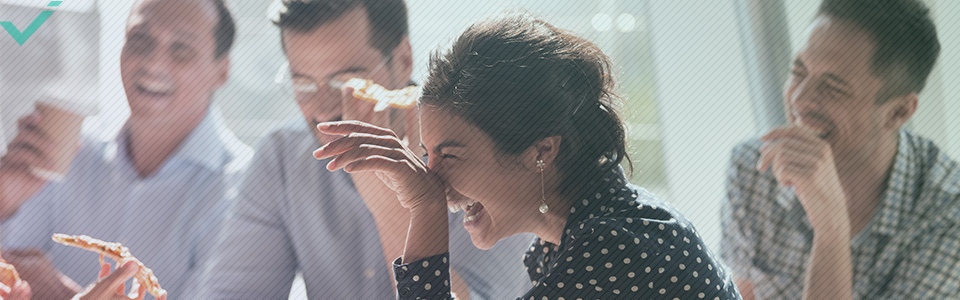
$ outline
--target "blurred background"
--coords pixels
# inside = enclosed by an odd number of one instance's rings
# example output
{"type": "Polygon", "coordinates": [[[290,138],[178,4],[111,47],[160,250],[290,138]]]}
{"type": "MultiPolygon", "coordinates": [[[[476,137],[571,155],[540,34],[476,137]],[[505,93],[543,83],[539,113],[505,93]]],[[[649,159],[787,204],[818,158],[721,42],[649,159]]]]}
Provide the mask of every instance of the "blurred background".
{"type": "MultiPolygon", "coordinates": [[[[633,182],[671,201],[697,225],[707,243],[715,248],[720,241],[719,210],[724,191],[725,170],[733,145],[783,123],[781,88],[789,70],[790,62],[820,1],[812,0],[683,0],[661,1],[633,0],[476,0],[472,1],[408,0],[411,36],[415,58],[414,80],[422,82],[430,53],[446,45],[469,24],[506,9],[524,9],[541,16],[562,28],[571,30],[597,43],[614,60],[620,80],[620,92],[626,101],[622,111],[629,123],[628,144],[634,163],[633,182]]],[[[232,54],[232,72],[228,83],[216,96],[216,104],[222,110],[230,126],[244,142],[254,146],[258,139],[286,120],[300,118],[290,87],[274,83],[274,77],[285,62],[279,43],[279,32],[264,16],[270,0],[228,0],[238,22],[238,39],[232,54]]],[[[949,0],[926,0],[933,10],[944,52],[920,101],[920,108],[908,128],[934,140],[953,157],[960,158],[960,101],[960,73],[960,38],[960,21],[949,16],[960,16],[960,2],[949,0]]],[[[128,114],[120,81],[118,60],[130,0],[111,0],[76,8],[76,12],[98,20],[99,32],[90,36],[90,49],[99,55],[85,55],[82,61],[96,60],[104,104],[100,115],[87,121],[84,128],[87,133],[105,139],[115,134],[128,114]]],[[[30,104],[0,112],[4,132],[9,140],[17,116],[30,111],[30,104]]],[[[9,92],[17,74],[4,74],[0,83],[9,92]]],[[[0,98],[4,103],[24,102],[25,96],[14,97],[5,92],[0,98]]],[[[297,285],[291,298],[306,298],[297,285]]],[[[0,2],[21,2],[27,0],[4,0],[0,2]]]]}

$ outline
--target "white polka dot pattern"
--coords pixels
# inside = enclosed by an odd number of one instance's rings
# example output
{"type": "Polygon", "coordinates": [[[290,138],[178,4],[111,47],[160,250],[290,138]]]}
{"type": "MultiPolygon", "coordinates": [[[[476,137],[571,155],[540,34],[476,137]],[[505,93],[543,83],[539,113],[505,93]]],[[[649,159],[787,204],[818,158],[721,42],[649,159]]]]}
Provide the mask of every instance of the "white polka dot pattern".
{"type": "MultiPolygon", "coordinates": [[[[603,180],[602,185],[576,202],[569,217],[560,246],[537,239],[523,259],[534,287],[518,299],[695,299],[702,294],[705,299],[740,299],[740,295],[724,267],[717,263],[712,253],[706,249],[694,227],[675,211],[646,191],[626,183],[619,169],[603,180]]],[[[403,265],[395,264],[399,299],[449,299],[449,288],[432,282],[448,279],[449,266],[439,262],[446,254],[403,265]],[[435,275],[438,270],[443,274],[439,277],[435,275]]]]}

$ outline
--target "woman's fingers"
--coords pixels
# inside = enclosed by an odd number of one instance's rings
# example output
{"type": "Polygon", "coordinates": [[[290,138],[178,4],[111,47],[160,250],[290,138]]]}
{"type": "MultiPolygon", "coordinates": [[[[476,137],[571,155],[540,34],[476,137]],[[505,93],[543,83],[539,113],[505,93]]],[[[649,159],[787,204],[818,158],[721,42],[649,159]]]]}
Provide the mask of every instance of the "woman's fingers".
{"type": "Polygon", "coordinates": [[[398,160],[382,156],[371,156],[358,160],[354,161],[344,167],[344,171],[352,172],[381,171],[401,176],[406,173],[415,170],[415,166],[407,160],[398,160]]]}
{"type": "Polygon", "coordinates": [[[335,156],[362,145],[374,145],[389,148],[404,148],[401,141],[395,136],[389,136],[375,135],[363,133],[353,133],[335,140],[321,147],[314,152],[314,157],[318,159],[323,159],[335,156]]]}
{"type": "Polygon", "coordinates": [[[327,122],[318,124],[317,129],[324,133],[334,135],[346,135],[352,133],[362,133],[374,135],[391,135],[395,136],[395,133],[391,130],[360,121],[338,121],[336,122],[327,122]]]}
{"type": "Polygon", "coordinates": [[[353,162],[374,156],[381,156],[393,159],[398,161],[408,159],[410,159],[403,149],[383,147],[384,146],[370,145],[361,145],[342,153],[328,163],[327,168],[332,171],[347,165],[353,162]]]}

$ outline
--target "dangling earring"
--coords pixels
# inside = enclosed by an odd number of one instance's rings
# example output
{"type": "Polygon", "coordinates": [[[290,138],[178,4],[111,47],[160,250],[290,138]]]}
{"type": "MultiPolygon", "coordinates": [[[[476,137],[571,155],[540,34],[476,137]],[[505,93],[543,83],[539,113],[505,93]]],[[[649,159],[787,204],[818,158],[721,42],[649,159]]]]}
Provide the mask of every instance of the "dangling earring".
{"type": "Polygon", "coordinates": [[[539,169],[541,180],[541,201],[542,203],[539,207],[539,212],[543,214],[548,213],[549,207],[545,202],[545,194],[544,177],[545,163],[541,160],[537,160],[536,164],[539,169]]]}

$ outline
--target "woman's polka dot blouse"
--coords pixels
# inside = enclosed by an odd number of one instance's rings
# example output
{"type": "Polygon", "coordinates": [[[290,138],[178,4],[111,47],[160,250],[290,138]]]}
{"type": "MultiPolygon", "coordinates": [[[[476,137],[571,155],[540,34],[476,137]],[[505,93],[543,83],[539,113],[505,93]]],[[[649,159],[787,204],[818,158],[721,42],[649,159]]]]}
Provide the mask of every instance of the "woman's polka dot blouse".
{"type": "MultiPolygon", "coordinates": [[[[694,227],[672,208],[659,201],[649,192],[626,183],[621,169],[617,168],[598,183],[597,188],[579,199],[571,209],[561,244],[556,245],[537,238],[523,259],[531,279],[531,289],[518,299],[558,299],[741,299],[726,269],[704,245],[694,227]]],[[[443,254],[404,264],[398,258],[394,263],[399,299],[450,299],[448,254],[443,254]]]]}

